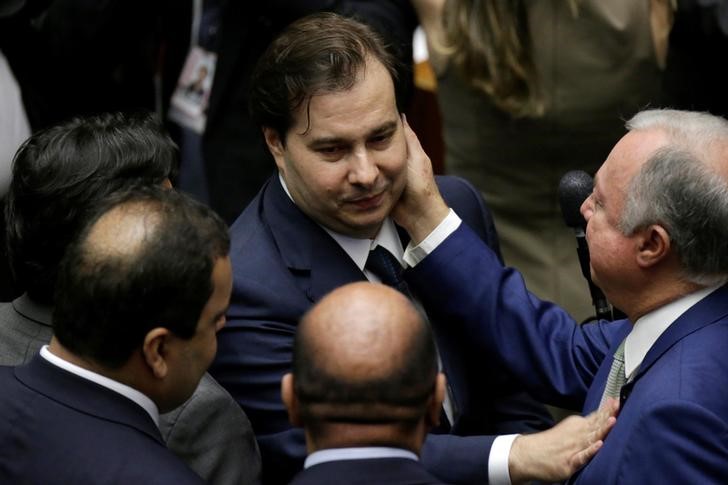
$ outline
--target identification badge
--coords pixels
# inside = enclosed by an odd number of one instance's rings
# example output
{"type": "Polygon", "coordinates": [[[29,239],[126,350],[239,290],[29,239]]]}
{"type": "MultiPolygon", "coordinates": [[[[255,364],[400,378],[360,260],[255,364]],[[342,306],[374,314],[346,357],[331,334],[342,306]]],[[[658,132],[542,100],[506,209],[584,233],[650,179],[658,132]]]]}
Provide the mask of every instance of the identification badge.
{"type": "Polygon", "coordinates": [[[169,115],[169,119],[199,134],[203,134],[205,129],[208,105],[217,57],[215,53],[204,50],[198,46],[193,46],[190,51],[171,99],[169,115]]]}

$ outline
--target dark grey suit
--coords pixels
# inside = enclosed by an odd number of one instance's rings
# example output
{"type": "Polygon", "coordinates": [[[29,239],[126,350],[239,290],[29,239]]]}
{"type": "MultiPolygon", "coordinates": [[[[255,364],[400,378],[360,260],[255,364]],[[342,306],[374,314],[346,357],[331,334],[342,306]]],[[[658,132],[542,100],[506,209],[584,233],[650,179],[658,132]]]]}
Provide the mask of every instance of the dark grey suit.
{"type": "MultiPolygon", "coordinates": [[[[217,485],[242,484],[257,484],[260,480],[260,456],[248,418],[232,398],[209,374],[205,374],[192,397],[180,407],[171,412],[160,416],[160,431],[169,449],[209,483],[217,485]]],[[[25,294],[10,303],[0,303],[0,365],[16,366],[29,362],[52,337],[51,307],[34,302],[25,294]]]]}

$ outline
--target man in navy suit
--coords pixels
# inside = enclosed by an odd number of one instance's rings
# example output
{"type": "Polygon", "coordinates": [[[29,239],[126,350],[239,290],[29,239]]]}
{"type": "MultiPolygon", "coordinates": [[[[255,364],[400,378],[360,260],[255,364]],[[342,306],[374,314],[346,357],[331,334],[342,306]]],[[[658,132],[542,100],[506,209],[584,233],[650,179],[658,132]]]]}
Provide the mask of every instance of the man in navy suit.
{"type": "Polygon", "coordinates": [[[167,449],[158,430],[159,414],[179,406],[193,393],[216,351],[216,333],[223,325],[232,285],[228,232],[224,222],[209,209],[179,193],[157,186],[131,188],[111,196],[81,231],[77,239],[69,245],[58,272],[53,313],[53,339],[27,365],[0,368],[0,414],[0,483],[154,483],[161,484],[202,483],[201,479],[167,449]]]}
{"type": "MultiPolygon", "coordinates": [[[[12,179],[5,201],[6,233],[9,259],[18,287],[25,292],[12,302],[0,303],[0,365],[19,365],[29,362],[52,337],[52,313],[58,268],[67,246],[102,200],[116,191],[134,185],[156,185],[169,187],[177,162],[177,149],[156,116],[146,113],[104,113],[99,115],[74,119],[37,132],[25,142],[14,158],[12,179]]],[[[234,400],[209,374],[205,374],[193,396],[180,407],[160,416],[160,429],[168,447],[204,479],[214,485],[236,482],[258,483],[260,473],[260,457],[249,420],[234,400]]]]}
{"type": "MultiPolygon", "coordinates": [[[[305,456],[304,434],[290,425],[280,395],[280,379],[290,370],[294,336],[300,317],[328,292],[351,281],[386,281],[380,270],[368,264],[370,249],[389,261],[390,269],[398,273],[423,247],[409,247],[389,215],[404,189],[407,177],[406,123],[401,116],[395,93],[396,67],[380,38],[364,24],[332,14],[319,14],[296,21],[274,41],[259,62],[252,79],[251,108],[279,169],[231,228],[234,290],[227,326],[219,336],[219,350],[211,372],[241,405],[253,424],[261,451],[264,483],[285,483],[302,467],[305,456]]],[[[424,466],[442,481],[484,483],[492,471],[507,475],[509,466],[510,436],[494,442],[494,434],[541,430],[550,423],[543,407],[518,390],[505,372],[496,365],[483,368],[478,359],[463,353],[449,330],[441,326],[435,335],[442,366],[450,384],[443,409],[450,430],[428,435],[421,453],[424,466]]],[[[442,193],[489,246],[498,248],[491,217],[477,191],[464,180],[444,176],[437,181],[442,193]]],[[[572,429],[562,435],[536,434],[518,443],[530,451],[510,456],[526,456],[533,463],[562,464],[582,449],[572,429]]],[[[555,477],[566,477],[573,469],[566,465],[555,477]]],[[[539,468],[540,478],[552,478],[539,468]]],[[[586,421],[569,425],[587,427],[586,421]]]]}
{"type": "MultiPolygon", "coordinates": [[[[509,367],[537,396],[560,405],[581,406],[588,413],[610,396],[620,397],[619,420],[594,459],[572,480],[576,483],[593,484],[666,483],[725,483],[728,478],[728,355],[724,347],[728,337],[728,162],[728,121],[705,113],[652,109],[639,113],[626,124],[629,131],[616,145],[596,175],[593,192],[581,206],[591,257],[591,275],[612,303],[626,313],[626,320],[579,325],[563,310],[528,293],[518,272],[503,267],[497,257],[463,224],[459,223],[438,195],[432,175],[412,180],[394,215],[416,241],[420,241],[442,222],[455,229],[411,270],[411,285],[421,292],[427,308],[438,316],[432,322],[449,321],[452,331],[460,334],[463,352],[489,356],[509,367]]],[[[412,170],[426,174],[429,162],[423,152],[410,158],[412,170]]]]}
{"type": "Polygon", "coordinates": [[[438,371],[437,354],[430,328],[408,298],[389,286],[366,282],[357,282],[340,287],[323,298],[301,320],[294,342],[292,369],[282,380],[282,395],[292,423],[305,429],[308,453],[304,470],[291,482],[295,485],[360,483],[365,476],[370,483],[387,484],[434,484],[443,483],[427,472],[417,458],[428,429],[439,422],[441,408],[445,393],[445,376],[438,371]]]}

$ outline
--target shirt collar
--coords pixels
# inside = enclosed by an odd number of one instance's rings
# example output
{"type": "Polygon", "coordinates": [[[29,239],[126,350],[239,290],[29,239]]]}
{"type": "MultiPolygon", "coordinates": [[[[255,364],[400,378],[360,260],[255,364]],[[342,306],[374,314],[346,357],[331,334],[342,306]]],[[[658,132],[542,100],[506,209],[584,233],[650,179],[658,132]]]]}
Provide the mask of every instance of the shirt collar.
{"type": "Polygon", "coordinates": [[[418,461],[417,455],[411,451],[399,448],[385,447],[353,447],[349,448],[336,448],[320,450],[309,455],[304,462],[304,468],[308,468],[315,465],[327,462],[335,461],[365,459],[392,458],[403,458],[418,461]]]}
{"type": "Polygon", "coordinates": [[[640,317],[635,323],[633,328],[625,339],[625,375],[629,378],[639,367],[650,349],[665,330],[685,312],[718,288],[719,285],[704,288],[688,295],[684,296],[640,317]]]}
{"type": "MultiPolygon", "coordinates": [[[[376,247],[381,246],[388,250],[400,263],[404,268],[405,264],[403,258],[404,250],[395,225],[391,218],[387,217],[384,221],[378,233],[374,239],[364,239],[347,236],[339,233],[319,224],[342,248],[354,262],[360,270],[364,272],[370,280],[373,279],[364,268],[370,251],[376,247]]],[[[285,192],[291,200],[295,203],[280,172],[279,175],[279,180],[285,192]]]]}
{"type": "Polygon", "coordinates": [[[59,357],[48,350],[48,345],[44,345],[40,351],[40,355],[50,363],[84,379],[91,381],[124,396],[142,407],[149,415],[157,427],[159,426],[159,412],[157,407],[152,400],[142,393],[131,387],[89,370],[76,365],[59,357]]]}

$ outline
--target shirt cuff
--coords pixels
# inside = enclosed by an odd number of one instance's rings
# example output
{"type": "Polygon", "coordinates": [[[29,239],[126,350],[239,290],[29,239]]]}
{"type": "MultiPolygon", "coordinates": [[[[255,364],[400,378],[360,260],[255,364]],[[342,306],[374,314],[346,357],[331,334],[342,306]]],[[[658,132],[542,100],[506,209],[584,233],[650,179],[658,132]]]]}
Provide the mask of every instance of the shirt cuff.
{"type": "Polygon", "coordinates": [[[450,235],[459,227],[461,220],[454,210],[450,209],[448,214],[443,220],[419,245],[415,246],[410,242],[405,250],[403,257],[404,262],[410,267],[414,267],[433,251],[450,235]]]}
{"type": "Polygon", "coordinates": [[[497,436],[494,440],[491,449],[488,460],[488,473],[489,485],[511,485],[511,481],[509,471],[509,455],[513,443],[518,434],[497,436]]]}

